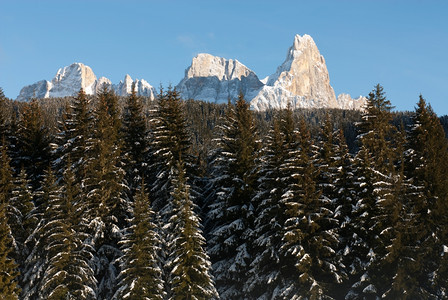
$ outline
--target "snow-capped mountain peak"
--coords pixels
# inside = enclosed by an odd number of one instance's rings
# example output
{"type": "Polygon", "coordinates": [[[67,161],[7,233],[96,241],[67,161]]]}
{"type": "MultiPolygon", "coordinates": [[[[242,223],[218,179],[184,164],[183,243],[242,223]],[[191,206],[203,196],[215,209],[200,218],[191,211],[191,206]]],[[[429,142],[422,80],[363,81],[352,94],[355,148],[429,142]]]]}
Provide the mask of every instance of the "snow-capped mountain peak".
{"type": "Polygon", "coordinates": [[[144,80],[134,80],[127,74],[122,82],[113,86],[108,78],[102,77],[98,79],[90,67],[80,63],[74,63],[70,65],[59,69],[54,77],[51,81],[43,80],[31,85],[23,87],[17,99],[18,101],[27,101],[33,98],[52,98],[70,96],[76,95],[81,88],[89,95],[94,95],[101,89],[104,84],[110,85],[120,96],[125,96],[131,93],[132,85],[135,82],[135,88],[138,94],[154,98],[156,93],[154,88],[150,84],[144,80]]]}
{"type": "Polygon", "coordinates": [[[87,94],[93,94],[93,93],[97,79],[91,68],[81,63],[74,63],[69,66],[64,67],[59,69],[56,74],[52,81],[52,87],[50,91],[50,97],[63,97],[68,95],[72,95],[74,91],[75,92],[79,91],[79,89],[83,88],[87,94]]]}
{"type": "Polygon", "coordinates": [[[208,54],[202,53],[195,56],[192,60],[192,64],[186,69],[184,79],[178,84],[177,89],[181,94],[184,99],[197,99],[219,103],[225,103],[229,99],[236,99],[240,91],[248,97],[255,96],[255,92],[259,90],[263,85],[255,73],[237,60],[227,59],[208,54]]]}

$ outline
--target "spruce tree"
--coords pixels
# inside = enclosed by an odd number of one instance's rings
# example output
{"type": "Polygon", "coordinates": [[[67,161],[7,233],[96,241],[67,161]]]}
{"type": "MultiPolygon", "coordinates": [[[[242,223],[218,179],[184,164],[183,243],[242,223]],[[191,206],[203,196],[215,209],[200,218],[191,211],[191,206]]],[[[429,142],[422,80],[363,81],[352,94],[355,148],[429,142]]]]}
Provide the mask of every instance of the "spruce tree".
{"type": "Polygon", "coordinates": [[[147,177],[147,172],[149,156],[149,143],[148,136],[149,132],[148,125],[143,109],[142,99],[138,95],[133,83],[131,94],[127,97],[123,115],[122,130],[121,128],[123,139],[123,154],[125,162],[126,180],[131,190],[133,193],[141,181],[142,178],[147,177]]]}
{"type": "Polygon", "coordinates": [[[18,149],[19,155],[13,166],[18,169],[22,167],[25,168],[33,188],[33,190],[36,190],[39,184],[44,171],[50,162],[51,146],[51,139],[48,133],[48,129],[44,125],[42,115],[42,111],[38,101],[34,99],[29,103],[25,104],[21,113],[21,117],[18,130],[18,149]]]}
{"type": "Polygon", "coordinates": [[[173,212],[170,221],[173,225],[173,231],[169,237],[169,242],[168,246],[169,254],[167,264],[170,271],[170,299],[214,299],[218,297],[211,274],[211,264],[205,249],[205,240],[203,236],[199,219],[194,211],[195,206],[192,200],[182,164],[183,163],[179,161],[176,171],[175,177],[173,181],[174,187],[172,192],[173,212]]]}
{"type": "Polygon", "coordinates": [[[350,285],[350,274],[354,271],[353,264],[356,254],[352,247],[351,243],[355,236],[353,225],[353,214],[356,203],[355,182],[353,159],[348,150],[343,131],[339,130],[335,138],[334,156],[331,160],[334,162],[332,175],[333,179],[333,189],[334,217],[338,226],[339,244],[337,250],[336,256],[341,268],[341,272],[342,282],[334,287],[334,298],[338,299],[344,296],[350,285]]]}
{"type": "Polygon", "coordinates": [[[289,177],[287,170],[282,166],[297,145],[297,141],[292,109],[288,106],[288,109],[279,112],[266,139],[265,146],[262,150],[262,154],[258,162],[258,185],[252,201],[257,209],[255,213],[254,229],[251,238],[254,244],[254,258],[250,265],[249,278],[245,287],[246,296],[253,298],[270,299],[276,297],[277,289],[281,284],[286,276],[283,272],[285,261],[279,250],[281,245],[284,225],[286,218],[284,205],[280,200],[286,188],[289,177]]]}
{"type": "Polygon", "coordinates": [[[255,161],[258,151],[257,133],[252,113],[249,109],[249,105],[244,99],[241,94],[235,106],[229,103],[228,108],[219,138],[217,140],[219,146],[212,162],[212,179],[210,188],[212,192],[209,197],[210,209],[208,217],[209,252],[213,265],[213,270],[218,291],[222,299],[242,299],[244,295],[244,286],[247,280],[247,274],[249,266],[253,259],[250,254],[252,245],[249,239],[252,235],[254,212],[252,200],[256,182],[255,161]]]}
{"type": "Polygon", "coordinates": [[[57,175],[61,177],[67,165],[68,158],[74,165],[70,166],[75,174],[75,180],[78,184],[86,174],[87,150],[87,142],[93,131],[93,124],[92,115],[90,107],[90,101],[84,90],[82,88],[76,96],[65,108],[63,119],[59,126],[59,131],[57,137],[57,141],[58,147],[55,152],[55,164],[57,175]]]}
{"type": "Polygon", "coordinates": [[[359,259],[355,258],[352,278],[357,277],[347,296],[350,299],[354,297],[363,297],[372,298],[381,296],[388,288],[384,282],[391,282],[395,272],[394,267],[390,267],[397,262],[395,253],[401,252],[402,244],[398,242],[396,235],[399,225],[402,204],[401,193],[394,193],[402,188],[403,179],[397,169],[397,162],[401,154],[400,146],[397,142],[399,139],[395,128],[392,124],[391,103],[386,98],[382,87],[378,84],[369,95],[362,121],[358,124],[359,132],[358,140],[361,146],[356,158],[357,194],[357,203],[354,214],[353,229],[356,235],[352,242],[357,247],[356,251],[359,259]]]}
{"type": "Polygon", "coordinates": [[[121,242],[122,246],[123,255],[120,259],[121,271],[118,278],[119,282],[118,287],[113,299],[165,299],[166,294],[162,277],[161,260],[159,256],[160,240],[154,219],[154,213],[149,203],[148,195],[145,190],[144,181],[142,180],[140,185],[137,189],[133,206],[133,216],[131,220],[131,224],[121,242]]]}
{"type": "Polygon", "coordinates": [[[386,98],[384,90],[382,86],[378,84],[369,94],[366,102],[366,106],[362,116],[362,120],[358,124],[358,141],[365,147],[372,159],[373,167],[378,171],[388,176],[394,170],[395,154],[393,150],[394,146],[394,134],[396,131],[392,123],[392,116],[391,111],[393,108],[390,101],[386,98]]]}
{"type": "MultiPolygon", "coordinates": [[[[96,283],[93,271],[89,265],[89,260],[92,252],[85,248],[88,247],[83,241],[86,237],[84,231],[80,226],[80,215],[79,204],[75,200],[76,196],[79,192],[78,188],[74,183],[74,176],[69,166],[64,175],[63,187],[61,193],[54,197],[49,198],[48,206],[44,215],[44,221],[42,228],[46,258],[46,268],[42,280],[42,285],[40,293],[44,299],[95,299],[96,283]]],[[[46,184],[52,184],[51,175],[47,175],[48,179],[46,184]]]]}
{"type": "Polygon", "coordinates": [[[439,119],[421,95],[413,117],[413,124],[409,133],[408,156],[406,173],[418,190],[418,201],[415,202],[414,213],[420,217],[418,231],[414,237],[418,237],[419,247],[419,256],[422,260],[422,268],[418,277],[421,284],[421,289],[432,295],[443,298],[447,294],[446,286],[448,275],[445,265],[447,260],[447,243],[448,237],[446,229],[448,225],[448,180],[446,173],[448,166],[448,143],[439,119]]]}
{"type": "Polygon", "coordinates": [[[328,230],[328,223],[333,213],[328,207],[328,200],[322,196],[317,184],[318,170],[314,161],[315,154],[313,150],[311,138],[303,118],[299,125],[299,147],[295,153],[295,155],[289,163],[294,181],[288,186],[288,190],[283,194],[281,201],[285,204],[287,217],[281,250],[289,262],[289,276],[279,292],[282,298],[302,297],[314,299],[331,297],[331,284],[340,282],[339,269],[336,265],[335,252],[338,240],[337,232],[333,229],[328,230]]]}
{"type": "Polygon", "coordinates": [[[7,111],[6,102],[7,100],[5,96],[1,87],[0,88],[0,141],[0,145],[4,145],[5,140],[3,139],[6,138],[8,134],[7,121],[6,122],[7,115],[7,111]]]}
{"type": "Polygon", "coordinates": [[[20,282],[22,287],[22,281],[26,266],[26,260],[33,247],[33,243],[29,243],[28,241],[37,224],[38,220],[32,213],[35,208],[33,200],[33,194],[31,190],[31,185],[23,168],[16,179],[15,179],[13,188],[11,192],[11,196],[7,210],[8,221],[11,229],[15,247],[14,258],[19,265],[19,269],[21,273],[20,282]]]}
{"type": "Polygon", "coordinates": [[[87,150],[86,175],[83,181],[83,195],[85,217],[83,221],[88,228],[90,236],[86,241],[95,251],[91,262],[98,284],[97,299],[109,299],[113,296],[116,285],[116,278],[119,273],[119,266],[117,259],[122,255],[118,243],[122,237],[122,230],[126,227],[129,216],[129,200],[124,192],[127,188],[124,179],[124,171],[121,166],[121,143],[118,136],[120,125],[117,97],[106,85],[98,95],[98,102],[94,112],[94,117],[96,121],[91,138],[87,142],[87,150]]]}
{"type": "MultiPolygon", "coordinates": [[[[156,110],[152,112],[152,117],[150,121],[151,127],[151,133],[152,155],[154,159],[150,169],[152,174],[151,181],[151,193],[153,196],[153,205],[156,211],[169,210],[169,203],[167,202],[170,197],[170,193],[172,190],[172,176],[178,162],[182,160],[185,163],[186,171],[190,176],[194,174],[194,167],[193,160],[189,153],[189,149],[191,145],[189,135],[183,110],[183,104],[177,91],[169,89],[166,93],[161,89],[158,97],[156,110]]],[[[197,192],[194,183],[191,182],[193,193],[197,192]]],[[[190,177],[190,181],[194,179],[190,177]]]]}
{"type": "Polygon", "coordinates": [[[18,267],[11,255],[13,251],[11,235],[11,230],[8,224],[6,215],[7,199],[4,199],[5,195],[2,192],[0,195],[0,271],[0,298],[5,299],[19,299],[20,290],[18,284],[18,275],[19,277],[18,267]]]}
{"type": "MultiPolygon", "coordinates": [[[[27,244],[31,246],[23,268],[22,291],[21,297],[24,299],[37,299],[42,298],[43,286],[43,281],[46,270],[49,264],[49,257],[47,254],[48,238],[49,234],[47,225],[50,221],[50,210],[48,210],[49,204],[59,198],[60,190],[50,166],[44,174],[40,188],[36,193],[35,197],[37,205],[29,212],[26,219],[36,224],[26,240],[27,244]]],[[[22,178],[21,188],[22,192],[18,194],[17,200],[24,197],[18,197],[22,194],[27,191],[26,186],[27,181],[22,178]]]]}

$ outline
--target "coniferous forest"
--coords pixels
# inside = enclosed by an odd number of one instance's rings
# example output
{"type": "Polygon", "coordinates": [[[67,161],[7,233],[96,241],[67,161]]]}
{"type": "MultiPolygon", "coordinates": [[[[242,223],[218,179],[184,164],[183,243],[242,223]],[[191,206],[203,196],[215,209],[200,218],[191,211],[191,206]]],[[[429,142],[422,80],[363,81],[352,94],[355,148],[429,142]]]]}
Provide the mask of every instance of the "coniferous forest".
{"type": "Polygon", "coordinates": [[[0,299],[333,299],[448,299],[448,162],[447,117],[438,117],[422,96],[416,98],[414,112],[395,112],[382,87],[377,84],[369,95],[365,111],[310,109],[253,112],[242,94],[234,104],[220,105],[191,100],[183,101],[175,89],[161,89],[155,102],[132,93],[127,97],[118,97],[106,85],[97,96],[86,95],[82,89],[75,97],[17,102],[8,99],[0,92],[0,299]]]}

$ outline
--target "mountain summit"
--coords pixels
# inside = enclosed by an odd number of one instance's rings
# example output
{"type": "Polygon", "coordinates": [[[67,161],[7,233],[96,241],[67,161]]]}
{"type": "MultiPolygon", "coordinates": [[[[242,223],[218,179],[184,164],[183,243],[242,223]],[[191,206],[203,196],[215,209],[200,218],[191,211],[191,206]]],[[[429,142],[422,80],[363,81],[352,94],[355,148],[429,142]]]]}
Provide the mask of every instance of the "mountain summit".
{"type": "Polygon", "coordinates": [[[364,98],[353,99],[348,95],[344,94],[337,98],[331,85],[324,57],[320,53],[313,39],[308,35],[296,35],[293,44],[288,50],[285,61],[277,68],[276,72],[261,82],[254,72],[236,60],[229,60],[206,54],[200,54],[194,58],[190,67],[186,70],[184,78],[177,87],[184,99],[195,99],[219,103],[225,102],[229,99],[235,100],[241,90],[253,109],[258,110],[285,108],[289,102],[293,107],[312,108],[316,107],[358,109],[366,102],[364,98]]]}
{"type": "Polygon", "coordinates": [[[144,80],[134,80],[128,75],[126,75],[124,81],[120,81],[120,83],[116,85],[112,85],[110,80],[104,77],[98,79],[90,67],[80,63],[74,63],[69,66],[59,69],[52,81],[43,80],[31,85],[26,86],[21,90],[17,100],[22,101],[27,101],[33,98],[52,98],[70,96],[76,95],[81,88],[89,95],[94,95],[99,91],[103,84],[111,85],[114,90],[120,95],[125,95],[130,94],[132,85],[134,82],[136,91],[141,95],[148,96],[154,98],[155,94],[155,89],[148,83],[144,80]]]}
{"type": "MultiPolygon", "coordinates": [[[[261,81],[254,72],[237,60],[227,59],[203,53],[199,54],[192,59],[192,63],[185,71],[185,76],[176,87],[183,99],[191,99],[202,100],[215,103],[226,103],[229,99],[233,101],[238,98],[239,93],[243,93],[246,100],[250,102],[251,108],[257,110],[285,108],[289,102],[293,108],[328,108],[361,109],[365,103],[365,97],[354,99],[348,94],[342,94],[336,97],[330,82],[329,76],[324,57],[320,53],[312,37],[308,35],[296,35],[292,45],[288,50],[285,61],[277,68],[276,72],[261,81]]],[[[104,77],[97,79],[91,68],[81,63],[73,63],[72,65],[59,69],[52,81],[43,80],[25,87],[21,90],[17,100],[27,101],[32,98],[41,98],[74,96],[82,87],[87,94],[96,94],[103,84],[110,84],[118,95],[125,96],[130,94],[133,83],[138,94],[154,98],[156,94],[155,89],[145,80],[133,80],[128,74],[119,84],[112,84],[110,80],[104,77]]]]}
{"type": "Polygon", "coordinates": [[[191,66],[185,72],[185,76],[177,86],[177,90],[179,91],[184,99],[196,99],[218,103],[225,103],[230,99],[236,98],[241,91],[248,99],[254,97],[263,85],[255,73],[237,60],[230,60],[202,53],[193,58],[191,66]]]}
{"type": "Polygon", "coordinates": [[[266,85],[250,104],[255,108],[261,110],[269,108],[285,108],[289,101],[295,107],[324,107],[335,108],[339,107],[335,95],[334,91],[330,84],[329,74],[323,57],[320,53],[313,39],[308,35],[301,36],[296,34],[293,44],[289,49],[285,60],[268,79],[266,85]]]}

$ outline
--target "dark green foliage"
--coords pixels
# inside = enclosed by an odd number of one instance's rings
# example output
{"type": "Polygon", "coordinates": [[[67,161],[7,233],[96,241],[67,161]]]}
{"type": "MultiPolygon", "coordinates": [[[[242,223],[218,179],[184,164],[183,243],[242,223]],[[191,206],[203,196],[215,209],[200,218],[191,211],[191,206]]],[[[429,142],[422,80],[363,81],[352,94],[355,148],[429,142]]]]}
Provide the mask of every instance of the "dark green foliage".
{"type": "Polygon", "coordinates": [[[298,294],[309,299],[330,298],[330,283],[340,283],[339,269],[336,265],[335,251],[338,241],[337,230],[328,226],[333,213],[328,207],[330,203],[328,198],[322,196],[322,192],[318,189],[317,180],[319,171],[314,164],[314,153],[309,133],[303,118],[299,125],[299,135],[298,146],[295,156],[288,162],[288,166],[291,170],[293,180],[288,189],[283,195],[281,201],[285,204],[287,217],[281,249],[290,265],[290,275],[281,291],[282,297],[290,298],[298,294]]]}
{"type": "Polygon", "coordinates": [[[13,270],[0,280],[0,294],[5,283],[17,295],[19,285],[23,299],[74,298],[78,299],[167,298],[217,298],[214,281],[222,299],[443,299],[447,297],[448,267],[448,175],[448,144],[443,127],[446,123],[446,116],[439,119],[421,96],[415,112],[393,112],[381,86],[377,85],[369,96],[366,110],[362,112],[331,109],[310,109],[251,112],[242,96],[236,104],[227,106],[195,101],[182,101],[175,90],[161,91],[157,101],[134,95],[119,98],[106,86],[95,96],[88,96],[81,90],[75,98],[45,99],[24,104],[6,99],[0,89],[0,132],[1,136],[0,204],[8,217],[8,224],[0,223],[0,264],[13,270]],[[57,147],[51,159],[55,172],[43,172],[50,164],[51,137],[57,134],[57,147]],[[151,206],[144,191],[139,188],[141,177],[149,184],[152,202],[151,206]],[[210,275],[210,261],[204,252],[206,241],[216,281],[210,275]],[[203,216],[207,241],[202,236],[199,215],[203,216]],[[206,198],[201,192],[207,186],[206,198]],[[145,121],[149,110],[151,118],[145,121]]]}
{"type": "MultiPolygon", "coordinates": [[[[42,285],[40,293],[44,299],[91,299],[95,298],[96,282],[93,271],[89,265],[89,261],[91,253],[83,242],[86,238],[86,234],[80,226],[80,217],[79,202],[74,201],[79,192],[78,188],[74,183],[74,175],[68,167],[64,175],[64,185],[62,191],[56,195],[49,197],[48,205],[43,217],[42,236],[44,240],[46,260],[46,268],[42,280],[42,285]]],[[[48,189],[59,189],[56,185],[55,180],[49,172],[45,183],[49,185],[48,189]]]]}
{"type": "Polygon", "coordinates": [[[47,127],[44,126],[41,109],[38,100],[33,100],[24,106],[22,111],[17,134],[18,138],[18,151],[19,155],[14,163],[14,167],[19,168],[25,168],[34,190],[38,187],[41,175],[50,163],[51,140],[48,131],[47,127]]]}
{"type": "Polygon", "coordinates": [[[147,171],[149,156],[148,123],[144,114],[142,100],[136,93],[134,85],[131,93],[127,98],[123,116],[123,122],[121,132],[123,139],[123,147],[122,149],[124,164],[125,162],[126,180],[132,192],[134,191],[142,179],[148,177],[147,171]]]}
{"type": "Polygon", "coordinates": [[[181,162],[177,165],[175,177],[173,179],[174,188],[172,192],[173,212],[169,222],[173,224],[173,230],[170,235],[168,244],[169,258],[167,264],[170,271],[170,299],[214,299],[218,297],[211,274],[211,264],[205,249],[205,241],[200,228],[200,221],[194,211],[194,205],[191,199],[189,188],[186,182],[185,173],[181,162]]]}
{"type": "Polygon", "coordinates": [[[209,252],[213,265],[213,270],[219,294],[222,299],[240,299],[244,294],[244,284],[247,280],[247,274],[252,258],[250,254],[252,246],[249,239],[253,227],[254,209],[252,203],[256,180],[255,161],[257,154],[258,148],[256,127],[248,104],[241,95],[234,106],[229,103],[225,121],[221,128],[220,136],[218,138],[218,147],[212,161],[212,180],[210,189],[212,193],[209,197],[210,210],[208,214],[209,252]]]}
{"type": "MultiPolygon", "coordinates": [[[[47,167],[47,171],[43,174],[43,178],[40,189],[36,192],[36,201],[38,204],[31,212],[27,214],[27,220],[32,221],[35,225],[32,231],[27,234],[27,246],[30,245],[26,260],[24,260],[22,293],[21,297],[34,299],[42,297],[44,279],[46,270],[49,265],[49,260],[50,256],[47,255],[47,247],[49,247],[49,237],[51,233],[47,231],[51,225],[48,223],[51,217],[54,217],[48,208],[52,202],[59,198],[60,189],[56,183],[56,179],[51,169],[47,167]]],[[[24,196],[17,197],[18,201],[25,196],[27,196],[27,181],[21,177],[20,190],[19,194],[24,196]]]]}
{"type": "Polygon", "coordinates": [[[372,158],[373,167],[378,171],[386,175],[393,172],[395,159],[393,149],[394,133],[396,130],[391,123],[393,118],[391,112],[392,108],[390,101],[386,98],[382,86],[378,84],[371,93],[369,93],[365,110],[362,117],[362,121],[358,124],[359,132],[359,141],[369,153],[372,158]]]}
{"type": "Polygon", "coordinates": [[[265,299],[271,299],[287,275],[282,273],[285,269],[285,260],[280,250],[283,236],[286,217],[285,212],[285,207],[281,201],[281,197],[286,191],[290,177],[289,170],[283,167],[286,161],[297,145],[297,137],[292,111],[289,107],[288,109],[279,112],[265,141],[266,146],[262,149],[260,158],[257,162],[258,166],[258,184],[257,191],[252,200],[257,209],[255,213],[254,229],[252,235],[254,253],[249,272],[250,276],[245,288],[246,293],[252,297],[261,297],[265,299]]]}
{"type": "Polygon", "coordinates": [[[59,125],[59,131],[57,138],[58,147],[55,152],[56,158],[55,165],[57,169],[57,175],[62,176],[63,170],[67,167],[67,163],[70,158],[73,170],[75,174],[75,182],[78,183],[85,177],[86,173],[87,151],[87,142],[93,130],[93,125],[92,114],[90,108],[90,102],[85,92],[81,89],[76,97],[65,108],[62,120],[59,125]]]}
{"type": "Polygon", "coordinates": [[[137,189],[133,206],[133,217],[131,221],[131,226],[127,229],[127,233],[121,242],[122,244],[123,255],[120,259],[121,263],[121,272],[119,276],[119,283],[117,291],[113,298],[120,299],[163,299],[166,295],[162,278],[162,270],[160,265],[159,248],[160,238],[158,235],[156,225],[154,222],[154,213],[151,208],[147,193],[145,192],[144,181],[141,181],[141,186],[137,189]]]}
{"type": "Polygon", "coordinates": [[[185,117],[183,111],[184,104],[181,100],[177,91],[169,89],[167,92],[161,90],[158,97],[158,104],[150,122],[151,126],[152,136],[151,142],[154,162],[151,168],[152,177],[151,180],[151,193],[154,199],[153,204],[156,211],[162,210],[166,206],[172,190],[171,178],[173,170],[180,161],[184,161],[189,174],[195,174],[193,160],[189,152],[190,146],[190,136],[187,130],[185,117]]]}
{"type": "Polygon", "coordinates": [[[24,263],[31,249],[31,245],[26,245],[27,240],[37,225],[38,219],[31,213],[35,208],[33,201],[33,195],[31,191],[31,185],[23,168],[16,178],[9,203],[7,215],[8,215],[8,221],[10,225],[14,240],[15,248],[15,257],[17,262],[19,262],[21,272],[23,272],[24,263]]]}
{"type": "Polygon", "coordinates": [[[122,237],[121,230],[127,227],[127,220],[129,216],[129,200],[124,192],[128,189],[124,181],[124,171],[121,166],[121,142],[119,135],[120,121],[116,94],[105,86],[98,96],[98,101],[95,108],[94,115],[95,123],[90,138],[86,141],[87,149],[86,175],[82,183],[84,185],[83,194],[84,224],[87,228],[89,234],[88,243],[95,251],[91,262],[98,282],[98,289],[97,298],[102,299],[109,299],[113,296],[117,277],[119,273],[119,266],[117,259],[122,255],[118,243],[122,237]]]}
{"type": "Polygon", "coordinates": [[[421,95],[413,119],[414,124],[410,131],[407,172],[413,183],[420,190],[413,212],[420,217],[417,235],[414,237],[419,237],[420,249],[419,256],[422,260],[423,267],[420,274],[420,279],[424,284],[425,289],[435,294],[439,297],[445,293],[448,280],[448,274],[444,264],[447,256],[448,226],[448,177],[446,173],[448,169],[448,143],[444,136],[443,129],[438,118],[421,95]]]}
{"type": "Polygon", "coordinates": [[[20,292],[20,289],[18,285],[18,276],[19,274],[17,266],[12,256],[13,249],[12,246],[11,231],[7,221],[6,212],[7,203],[4,198],[4,194],[0,194],[0,298],[10,300],[17,299],[20,292]]]}

